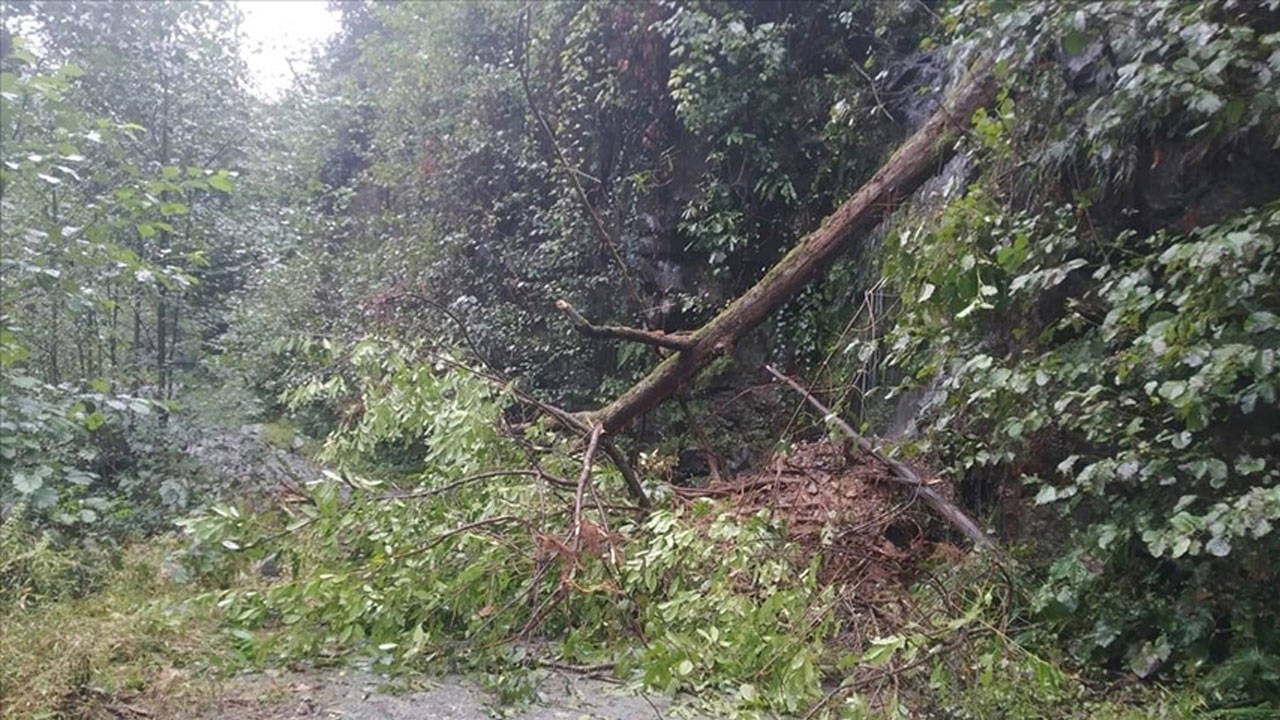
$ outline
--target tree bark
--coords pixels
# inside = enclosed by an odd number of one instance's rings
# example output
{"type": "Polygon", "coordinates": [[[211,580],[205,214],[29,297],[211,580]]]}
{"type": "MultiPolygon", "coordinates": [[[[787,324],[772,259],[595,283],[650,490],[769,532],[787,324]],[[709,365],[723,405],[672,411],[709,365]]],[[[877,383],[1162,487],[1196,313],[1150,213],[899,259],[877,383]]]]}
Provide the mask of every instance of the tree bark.
{"type": "Polygon", "coordinates": [[[677,392],[680,386],[786,303],[802,287],[825,271],[853,237],[870,228],[888,214],[954,153],[956,136],[969,125],[974,112],[994,99],[996,84],[989,64],[980,61],[971,71],[963,86],[924,125],[905,141],[875,175],[826,219],[821,227],[807,235],[753,286],[717,316],[687,337],[690,344],[657,366],[653,371],[606,407],[588,414],[590,423],[601,423],[606,433],[615,433],[677,392]]]}
{"type": "Polygon", "coordinates": [[[591,323],[566,301],[562,299],[557,301],[556,307],[568,317],[578,332],[589,337],[621,339],[673,350],[685,350],[693,347],[693,342],[688,335],[680,333],[667,333],[663,331],[612,325],[596,325],[591,323]]]}

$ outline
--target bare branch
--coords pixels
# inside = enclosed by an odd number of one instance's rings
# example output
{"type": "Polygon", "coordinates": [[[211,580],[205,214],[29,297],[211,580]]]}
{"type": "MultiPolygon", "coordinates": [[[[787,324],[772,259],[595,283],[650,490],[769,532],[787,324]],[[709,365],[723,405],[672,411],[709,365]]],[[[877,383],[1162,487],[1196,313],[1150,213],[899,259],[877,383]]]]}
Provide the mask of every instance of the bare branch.
{"type": "Polygon", "coordinates": [[[556,307],[568,317],[577,331],[590,337],[622,339],[679,351],[686,350],[692,347],[694,342],[689,335],[682,333],[673,333],[622,326],[592,324],[565,300],[561,299],[556,302],[556,307]]]}

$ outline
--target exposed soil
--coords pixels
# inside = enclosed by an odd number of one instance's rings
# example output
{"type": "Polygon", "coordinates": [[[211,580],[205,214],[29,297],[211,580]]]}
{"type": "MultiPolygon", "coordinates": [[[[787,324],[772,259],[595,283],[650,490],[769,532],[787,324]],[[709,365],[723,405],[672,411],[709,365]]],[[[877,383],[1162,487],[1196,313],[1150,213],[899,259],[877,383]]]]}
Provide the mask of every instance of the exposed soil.
{"type": "Polygon", "coordinates": [[[683,497],[713,497],[727,500],[734,512],[747,517],[762,512],[785,524],[787,536],[810,554],[821,554],[823,583],[859,587],[868,598],[877,594],[866,590],[884,590],[907,585],[918,564],[940,549],[925,531],[931,521],[928,511],[903,486],[887,481],[892,472],[879,461],[863,453],[847,452],[842,444],[820,441],[797,444],[790,453],[776,455],[762,468],[704,488],[681,489],[683,497]]]}

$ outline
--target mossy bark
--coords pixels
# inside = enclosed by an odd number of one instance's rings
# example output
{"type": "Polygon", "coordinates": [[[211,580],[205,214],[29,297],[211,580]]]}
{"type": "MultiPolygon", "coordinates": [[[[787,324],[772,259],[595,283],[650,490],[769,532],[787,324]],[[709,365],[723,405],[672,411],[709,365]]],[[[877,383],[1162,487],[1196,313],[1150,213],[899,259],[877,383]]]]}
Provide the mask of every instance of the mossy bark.
{"type": "Polygon", "coordinates": [[[909,137],[879,170],[814,231],[807,235],[754,285],[718,315],[688,337],[690,345],[661,363],[648,375],[602,409],[590,414],[593,421],[601,423],[606,433],[615,433],[677,392],[683,384],[791,299],[803,286],[825,272],[837,255],[860,233],[865,232],[893,210],[954,154],[957,135],[969,126],[973,114],[995,97],[996,83],[989,64],[978,63],[960,89],[922,127],[909,137]]]}

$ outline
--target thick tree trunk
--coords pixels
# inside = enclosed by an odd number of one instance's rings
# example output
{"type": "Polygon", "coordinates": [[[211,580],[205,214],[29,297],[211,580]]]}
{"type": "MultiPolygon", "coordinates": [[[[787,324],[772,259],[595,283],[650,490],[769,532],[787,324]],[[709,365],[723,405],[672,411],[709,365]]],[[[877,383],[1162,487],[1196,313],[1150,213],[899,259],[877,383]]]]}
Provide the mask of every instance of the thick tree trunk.
{"type": "Polygon", "coordinates": [[[601,423],[606,433],[615,433],[677,392],[681,385],[786,303],[801,288],[824,271],[855,235],[874,226],[953,154],[956,137],[970,123],[973,113],[993,99],[996,85],[990,66],[979,62],[962,88],[923,126],[908,139],[868,182],[784,257],[763,278],[707,324],[686,337],[689,345],[663,362],[646,377],[604,408],[591,414],[591,421],[601,423]]]}

